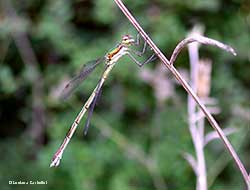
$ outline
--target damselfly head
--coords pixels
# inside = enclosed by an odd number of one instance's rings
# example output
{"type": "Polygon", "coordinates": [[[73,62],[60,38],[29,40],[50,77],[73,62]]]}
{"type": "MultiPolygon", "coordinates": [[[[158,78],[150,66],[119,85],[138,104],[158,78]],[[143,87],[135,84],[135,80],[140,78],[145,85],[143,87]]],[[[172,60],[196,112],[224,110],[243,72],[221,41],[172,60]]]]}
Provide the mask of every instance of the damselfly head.
{"type": "Polygon", "coordinates": [[[131,35],[123,35],[122,40],[121,44],[122,43],[124,45],[129,46],[133,44],[134,42],[135,44],[135,41],[131,35]]]}

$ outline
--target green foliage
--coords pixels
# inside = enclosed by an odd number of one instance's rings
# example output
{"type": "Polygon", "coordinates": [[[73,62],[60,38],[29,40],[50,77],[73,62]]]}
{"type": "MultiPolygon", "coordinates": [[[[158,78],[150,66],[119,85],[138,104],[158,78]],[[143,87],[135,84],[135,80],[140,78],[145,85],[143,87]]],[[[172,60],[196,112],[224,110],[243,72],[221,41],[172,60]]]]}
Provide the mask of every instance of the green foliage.
{"type": "MultiPolygon", "coordinates": [[[[126,190],[131,189],[148,190],[157,189],[155,178],[161,177],[169,189],[194,189],[196,181],[194,173],[183,157],[183,152],[194,152],[188,128],[186,93],[176,85],[175,96],[158,106],[154,91],[154,84],[147,84],[139,76],[143,68],[139,68],[128,58],[122,58],[116,66],[104,86],[100,101],[95,108],[88,135],[83,137],[84,118],[68,147],[58,168],[49,168],[50,161],[78,112],[97,82],[104,67],[100,66],[75,92],[67,101],[58,100],[58,96],[68,80],[80,70],[85,63],[103,56],[118,43],[122,35],[129,33],[136,37],[136,31],[111,0],[49,0],[45,1],[29,0],[22,1],[12,0],[13,5],[19,16],[17,20],[12,20],[1,8],[0,17],[0,151],[1,158],[0,167],[0,186],[2,190],[17,189],[61,189],[126,190]],[[25,62],[13,37],[13,33],[19,33],[26,32],[38,61],[37,69],[25,62]],[[9,185],[8,180],[19,181],[47,181],[48,185],[9,185]],[[143,159],[153,159],[156,169],[150,171],[147,164],[143,163],[143,159]],[[45,124],[39,129],[39,122],[43,124],[42,113],[43,107],[45,112],[45,124]],[[42,90],[37,92],[38,85],[42,85],[42,90]],[[41,75],[37,80],[37,73],[41,75]]],[[[222,113],[216,117],[222,127],[235,127],[240,130],[230,138],[245,164],[249,166],[249,125],[250,95],[249,90],[250,80],[249,75],[250,71],[249,2],[241,0],[224,1],[220,0],[154,0],[126,0],[125,3],[162,51],[169,57],[177,43],[184,38],[195,23],[204,24],[206,35],[229,44],[236,49],[238,56],[234,57],[215,48],[200,48],[201,57],[213,59],[212,90],[211,96],[218,98],[222,113]],[[241,108],[247,112],[236,112],[236,108],[241,108]]],[[[244,182],[234,164],[230,161],[211,185],[211,189],[243,189],[244,182]]],[[[218,140],[209,145],[206,151],[207,167],[214,171],[213,165],[225,149],[218,140]]],[[[178,59],[177,67],[188,67],[188,58],[185,49],[178,59]]],[[[151,65],[144,67],[153,70],[158,61],[151,65]]],[[[206,131],[210,131],[211,127],[207,124],[206,131]]]]}
{"type": "Polygon", "coordinates": [[[9,67],[8,67],[4,65],[0,65],[0,79],[1,89],[1,93],[5,94],[3,93],[9,94],[14,93],[16,89],[16,83],[15,83],[13,75],[9,67]]]}
{"type": "Polygon", "coordinates": [[[111,26],[114,21],[115,23],[115,15],[113,14],[116,9],[115,4],[111,1],[101,0],[97,0],[93,3],[95,3],[95,7],[93,11],[93,17],[98,21],[104,24],[111,24],[111,26]]]}

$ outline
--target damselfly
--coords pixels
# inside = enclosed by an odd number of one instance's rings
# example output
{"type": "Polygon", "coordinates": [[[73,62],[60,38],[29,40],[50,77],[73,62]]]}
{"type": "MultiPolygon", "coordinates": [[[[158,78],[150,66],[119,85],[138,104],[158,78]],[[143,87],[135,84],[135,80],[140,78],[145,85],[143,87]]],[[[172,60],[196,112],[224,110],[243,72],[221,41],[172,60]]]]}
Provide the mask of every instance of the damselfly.
{"type": "Polygon", "coordinates": [[[66,98],[72,91],[76,87],[96,68],[96,66],[105,61],[105,69],[97,85],[77,116],[69,130],[63,142],[55,154],[50,165],[50,167],[58,166],[62,157],[64,151],[75,131],[86,111],[88,111],[87,119],[84,130],[84,134],[86,135],[88,130],[91,116],[92,116],[93,110],[98,98],[100,95],[103,84],[111,71],[117,62],[123,55],[127,55],[140,67],[147,63],[151,62],[157,58],[154,53],[146,60],[143,62],[138,61],[134,56],[135,55],[140,57],[144,54],[147,48],[147,44],[145,41],[142,51],[137,51],[131,48],[133,46],[140,46],[140,37],[138,33],[136,41],[132,36],[128,35],[124,35],[121,41],[113,50],[109,52],[102,58],[100,58],[92,62],[91,66],[84,67],[82,71],[67,84],[63,92],[63,97],[66,98]]]}

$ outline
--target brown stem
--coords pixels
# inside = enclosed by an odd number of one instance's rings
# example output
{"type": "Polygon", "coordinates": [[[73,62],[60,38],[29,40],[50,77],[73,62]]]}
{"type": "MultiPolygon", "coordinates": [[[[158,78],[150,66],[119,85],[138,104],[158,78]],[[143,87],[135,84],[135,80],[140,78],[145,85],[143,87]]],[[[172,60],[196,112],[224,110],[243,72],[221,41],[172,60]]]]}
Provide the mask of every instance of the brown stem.
{"type": "Polygon", "coordinates": [[[193,91],[192,89],[176,69],[175,67],[171,66],[170,62],[153,42],[145,32],[139,24],[128,10],[122,2],[121,0],[114,0],[115,2],[131,23],[136,29],[139,33],[149,45],[162,62],[172,73],[175,77],[180,83],[187,92],[189,94],[190,94],[195,101],[203,112],[211,125],[217,132],[224,144],[226,148],[229,152],[233,158],[241,173],[249,189],[250,189],[250,186],[248,174],[237,154],[229,141],[216,121],[198,97],[193,91]]]}
{"type": "Polygon", "coordinates": [[[174,50],[170,59],[171,66],[172,65],[173,65],[177,57],[183,48],[187,45],[194,42],[198,42],[205,45],[210,45],[215,46],[233,54],[235,56],[237,55],[234,49],[231,47],[220,42],[216,40],[199,35],[194,35],[192,36],[187,38],[183,40],[178,44],[174,50]]]}

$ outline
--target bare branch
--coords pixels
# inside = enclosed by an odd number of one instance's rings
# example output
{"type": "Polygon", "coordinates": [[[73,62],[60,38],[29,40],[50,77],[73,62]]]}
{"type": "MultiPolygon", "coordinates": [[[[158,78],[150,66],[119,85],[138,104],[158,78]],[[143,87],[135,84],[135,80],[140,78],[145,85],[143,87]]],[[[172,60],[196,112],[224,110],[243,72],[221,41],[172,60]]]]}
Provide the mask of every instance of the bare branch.
{"type": "Polygon", "coordinates": [[[233,147],[227,138],[218,124],[214,118],[192,89],[176,69],[170,63],[170,62],[164,55],[160,50],[154,43],[135,19],[122,2],[121,0],[114,0],[114,1],[136,29],[144,39],[149,45],[162,62],[172,73],[175,77],[181,84],[188,94],[190,94],[204,113],[206,117],[215,131],[216,130],[225,146],[233,158],[243,177],[245,181],[249,188],[250,189],[248,174],[245,168],[233,147]]]}
{"type": "MultiPolygon", "coordinates": [[[[200,111],[197,112],[190,117],[190,122],[194,123],[204,118],[205,117],[204,112],[200,111]]],[[[220,108],[216,107],[207,107],[207,109],[208,109],[210,113],[215,114],[219,114],[221,112],[220,108]]]]}
{"type": "Polygon", "coordinates": [[[198,112],[194,114],[190,117],[189,115],[189,118],[191,123],[195,123],[204,118],[205,116],[203,112],[198,112]]]}
{"type": "Polygon", "coordinates": [[[237,105],[233,105],[233,109],[232,111],[235,116],[242,118],[247,121],[250,122],[250,109],[247,109],[237,105]]]}
{"type": "MultiPolygon", "coordinates": [[[[189,128],[194,146],[196,157],[196,190],[207,190],[207,178],[206,165],[203,145],[204,137],[204,115],[202,111],[202,116],[199,120],[199,110],[197,110],[197,106],[195,102],[189,94],[188,96],[188,118],[192,119],[197,121],[195,122],[189,121],[189,128]],[[196,134],[194,137],[192,128],[195,128],[196,134]]],[[[201,70],[201,63],[199,56],[199,43],[193,43],[188,46],[189,57],[190,67],[190,84],[192,88],[196,94],[203,94],[201,95],[207,94],[201,97],[207,97],[209,92],[210,87],[210,83],[207,83],[204,86],[204,80],[203,81],[200,74],[201,70]],[[200,92],[207,92],[205,93],[198,93],[200,92]],[[205,86],[206,90],[202,87],[205,86]]],[[[191,35],[198,34],[202,35],[203,31],[201,30],[203,29],[196,26],[192,29],[191,35]]],[[[206,79],[210,77],[210,72],[205,71],[206,79]]],[[[204,78],[204,71],[202,76],[204,78]]]]}
{"type": "Polygon", "coordinates": [[[199,35],[194,35],[190,37],[188,37],[180,42],[176,47],[174,50],[170,59],[170,64],[173,65],[177,57],[183,48],[187,45],[194,42],[198,42],[204,44],[204,45],[208,45],[215,46],[233,54],[235,56],[237,55],[234,49],[230,46],[224,44],[216,40],[206,37],[199,35]]]}
{"type": "MultiPolygon", "coordinates": [[[[204,146],[205,146],[210,142],[213,140],[217,139],[219,138],[218,134],[214,131],[207,133],[207,135],[205,137],[204,142],[204,146]]],[[[223,129],[224,134],[227,136],[236,132],[237,132],[237,129],[235,128],[227,128],[223,129]]]]}
{"type": "Polygon", "coordinates": [[[213,105],[217,105],[218,104],[218,100],[216,98],[208,97],[203,97],[202,99],[203,103],[207,106],[213,105]]]}
{"type": "Polygon", "coordinates": [[[184,153],[183,156],[188,162],[192,168],[194,172],[196,175],[197,176],[198,175],[197,170],[197,163],[193,156],[192,155],[188,153],[184,153]]]}
{"type": "Polygon", "coordinates": [[[208,109],[210,113],[215,115],[221,113],[221,109],[218,107],[214,106],[212,107],[208,107],[208,109]]]}

